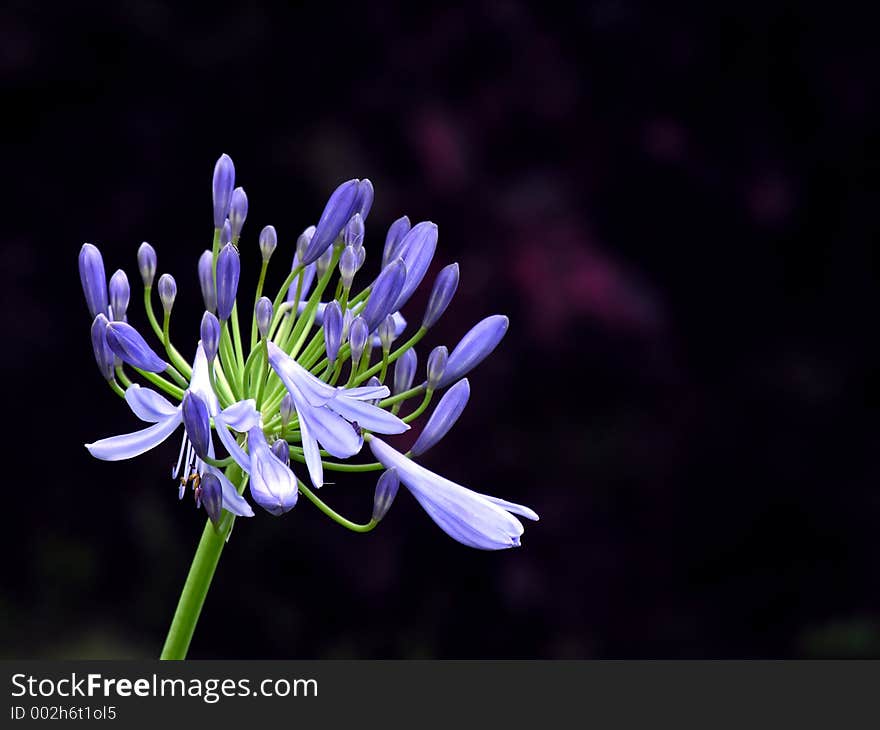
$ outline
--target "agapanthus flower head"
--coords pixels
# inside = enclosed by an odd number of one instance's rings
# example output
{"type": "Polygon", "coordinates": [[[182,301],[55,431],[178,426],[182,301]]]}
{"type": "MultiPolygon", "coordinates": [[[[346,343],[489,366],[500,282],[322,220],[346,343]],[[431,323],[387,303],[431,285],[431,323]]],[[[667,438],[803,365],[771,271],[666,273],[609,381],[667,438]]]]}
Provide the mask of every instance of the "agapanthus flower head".
{"type": "Polygon", "coordinates": [[[86,243],[79,252],[80,276],[90,316],[92,349],[101,375],[147,427],[85,445],[95,458],[112,461],[131,458],[156,448],[183,426],[178,455],[172,474],[180,497],[190,490],[219,533],[228,538],[231,521],[222,515],[253,516],[253,510],[243,492],[269,513],[280,517],[295,506],[301,493],[339,524],[363,532],[374,528],[387,514],[402,483],[441,528],[461,543],[485,550],[518,546],[523,529],[516,515],[537,519],[529,508],[472,491],[431,472],[412,460],[445,438],[467,404],[471,385],[463,377],[496,348],[508,326],[508,318],[496,314],[477,323],[450,353],[438,343],[428,357],[426,381],[414,386],[418,362],[415,347],[448,309],[460,279],[458,264],[444,266],[434,281],[420,328],[408,335],[404,307],[423,280],[437,251],[438,228],[427,220],[412,226],[405,215],[388,228],[378,276],[356,288],[355,275],[365,263],[366,220],[373,204],[374,188],[368,179],[345,181],[332,192],[318,221],[299,236],[284,283],[277,292],[265,292],[266,271],[278,243],[275,227],[265,226],[259,235],[261,262],[253,311],[246,306],[241,320],[236,303],[242,264],[237,245],[248,210],[247,195],[235,185],[235,168],[225,154],[216,162],[213,179],[214,229],[211,244],[198,259],[196,269],[205,306],[198,332],[190,332],[181,351],[171,341],[171,317],[178,286],[170,274],[162,274],[156,286],[165,318],[156,318],[150,293],[156,273],[156,251],[146,242],[138,249],[137,264],[145,289],[146,320],[158,340],[157,351],[144,339],[137,312],[132,312],[129,278],[120,268],[107,283],[101,251],[86,243]],[[360,526],[338,515],[310,490],[323,488],[327,470],[340,478],[351,469],[348,459],[358,459],[356,471],[380,470],[370,522],[360,526]],[[411,451],[405,455],[383,440],[406,431],[438,399],[411,451]],[[366,443],[378,461],[369,463],[363,448],[366,443]],[[140,374],[150,385],[130,382],[140,374]],[[180,352],[194,352],[191,362],[180,352]]]}
{"type": "Polygon", "coordinates": [[[109,294],[110,312],[114,320],[125,321],[130,297],[130,288],[127,276],[123,270],[119,269],[111,276],[108,288],[109,294]]]}
{"type": "Polygon", "coordinates": [[[137,253],[138,268],[145,288],[151,288],[157,268],[157,256],[153,247],[148,242],[143,242],[140,246],[137,253]]]}

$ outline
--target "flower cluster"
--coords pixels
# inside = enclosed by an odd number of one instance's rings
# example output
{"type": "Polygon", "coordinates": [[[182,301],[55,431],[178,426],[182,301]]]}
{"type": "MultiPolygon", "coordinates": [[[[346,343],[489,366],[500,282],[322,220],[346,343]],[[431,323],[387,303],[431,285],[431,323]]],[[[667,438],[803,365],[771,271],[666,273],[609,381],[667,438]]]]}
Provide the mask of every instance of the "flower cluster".
{"type": "Polygon", "coordinates": [[[258,237],[261,266],[248,337],[243,336],[236,298],[240,274],[239,241],[249,208],[244,188],[236,187],[233,161],[225,154],[216,163],[213,179],[213,244],[198,258],[198,277],[205,308],[192,363],[170,341],[170,320],[177,292],[177,281],[166,272],[156,280],[157,256],[152,246],[143,242],[137,253],[146,317],[164,352],[161,356],[128,321],[130,286],[126,274],[118,269],[107,282],[102,256],[93,244],[84,244],[79,255],[80,278],[92,321],[91,338],[98,368],[110,386],[149,427],[85,445],[94,457],[110,461],[132,458],[162,443],[182,425],[184,432],[173,476],[178,481],[180,498],[191,486],[196,502],[218,527],[226,515],[253,516],[253,510],[243,495],[248,485],[253,501],[275,516],[291,510],[302,493],[332,519],[353,530],[367,531],[384,519],[402,482],[441,529],[463,544],[490,551],[519,545],[523,527],[515,515],[537,520],[532,509],[467,489],[428,470],[413,461],[443,438],[462,413],[471,392],[466,375],[495,349],[509,327],[506,316],[493,315],[476,324],[450,353],[443,345],[429,352],[424,380],[418,384],[415,346],[448,308],[459,282],[458,264],[448,265],[437,274],[419,328],[400,344],[408,323],[400,313],[426,275],[437,246],[438,226],[428,221],[412,225],[405,215],[390,225],[385,241],[380,274],[359,292],[352,285],[365,260],[364,235],[374,193],[370,180],[347,180],[332,193],[316,225],[308,227],[296,240],[290,272],[273,300],[262,294],[268,265],[279,246],[275,227],[265,226],[258,237]],[[358,525],[337,514],[316,495],[328,472],[380,471],[370,522],[358,525]],[[379,437],[403,433],[445,389],[412,449],[404,455],[379,437]],[[366,442],[376,462],[350,463],[366,442]],[[163,314],[160,322],[153,307],[154,280],[163,314]],[[296,476],[291,465],[301,464],[312,487],[296,476]],[[418,404],[402,417],[402,406],[414,398],[418,404]],[[213,433],[226,454],[217,454],[213,433]],[[136,372],[146,385],[131,381],[136,372]]]}

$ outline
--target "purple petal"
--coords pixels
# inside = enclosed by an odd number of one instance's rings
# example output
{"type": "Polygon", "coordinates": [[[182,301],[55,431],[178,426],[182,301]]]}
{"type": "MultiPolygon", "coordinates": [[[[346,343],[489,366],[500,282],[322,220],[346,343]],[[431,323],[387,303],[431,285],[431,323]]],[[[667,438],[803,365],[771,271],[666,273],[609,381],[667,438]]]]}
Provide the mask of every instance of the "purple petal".
{"type": "Polygon", "coordinates": [[[163,442],[174,432],[181,422],[180,413],[176,411],[174,415],[147,428],[136,432],[102,439],[85,446],[94,457],[106,461],[116,461],[132,458],[148,451],[163,442]]]}

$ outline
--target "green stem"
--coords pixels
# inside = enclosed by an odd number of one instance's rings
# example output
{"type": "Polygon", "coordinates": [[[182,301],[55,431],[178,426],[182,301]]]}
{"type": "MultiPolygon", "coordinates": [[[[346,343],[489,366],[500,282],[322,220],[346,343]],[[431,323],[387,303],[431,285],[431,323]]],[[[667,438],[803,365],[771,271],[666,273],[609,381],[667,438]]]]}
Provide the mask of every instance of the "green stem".
{"type": "MultiPolygon", "coordinates": [[[[181,660],[185,658],[221,554],[234,522],[235,517],[226,511],[216,528],[209,518],[204,528],[175,612],[160,658],[164,660],[181,660]]],[[[236,464],[228,469],[227,475],[236,482],[241,478],[241,470],[236,464]]]]}
{"type": "Polygon", "coordinates": [[[364,524],[354,523],[333,510],[320,499],[299,480],[299,491],[305,495],[319,510],[342,526],[352,531],[363,533],[368,532],[374,529],[378,523],[372,520],[364,524]]]}

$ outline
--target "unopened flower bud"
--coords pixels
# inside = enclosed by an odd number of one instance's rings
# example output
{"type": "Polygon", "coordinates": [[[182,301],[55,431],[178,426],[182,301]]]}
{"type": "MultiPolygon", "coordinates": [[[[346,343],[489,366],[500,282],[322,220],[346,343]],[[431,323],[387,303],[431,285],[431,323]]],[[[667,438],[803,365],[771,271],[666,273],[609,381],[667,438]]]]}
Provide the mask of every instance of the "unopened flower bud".
{"type": "Polygon", "coordinates": [[[198,274],[201,290],[206,311],[215,312],[217,308],[216,289],[214,280],[213,265],[213,255],[211,250],[205,250],[200,257],[198,263],[198,274]]]}
{"type": "Polygon", "coordinates": [[[109,284],[109,297],[111,313],[114,320],[121,321],[125,321],[126,317],[126,313],[130,298],[130,288],[127,276],[123,270],[119,269],[111,276],[109,284]]]}
{"type": "Polygon", "coordinates": [[[211,472],[207,472],[201,477],[198,489],[197,504],[203,507],[208,515],[209,519],[216,525],[220,519],[223,504],[222,495],[222,487],[219,478],[211,472]]]}
{"type": "Polygon", "coordinates": [[[354,315],[351,309],[347,308],[346,309],[343,315],[343,320],[342,335],[341,342],[347,342],[349,338],[350,330],[354,315]]]}
{"type": "Polygon", "coordinates": [[[462,379],[453,386],[445,393],[433,412],[428,422],[411,449],[413,456],[421,455],[444,437],[456,422],[467,404],[470,393],[469,383],[467,379],[462,379]]]}
{"type": "Polygon", "coordinates": [[[78,259],[81,282],[86,301],[90,314],[93,320],[99,313],[108,315],[108,300],[106,276],[102,256],[97,247],[87,242],[81,248],[78,259]]]}
{"type": "Polygon", "coordinates": [[[357,316],[353,320],[351,324],[349,336],[349,341],[353,366],[356,368],[362,356],[367,340],[369,333],[369,329],[366,321],[361,316],[357,316]]]}
{"type": "Polygon", "coordinates": [[[330,266],[333,256],[333,247],[328,247],[322,255],[314,262],[316,267],[316,274],[319,279],[321,278],[330,266]]]}
{"type": "Polygon", "coordinates": [[[99,313],[95,318],[91,327],[91,337],[95,359],[102,376],[109,381],[113,380],[114,366],[114,354],[107,342],[106,333],[106,328],[108,324],[108,320],[104,314],[99,313]]]}
{"type": "Polygon", "coordinates": [[[283,439],[278,439],[272,444],[271,448],[272,454],[288,467],[290,463],[289,443],[283,439]]]}
{"type": "Polygon", "coordinates": [[[259,246],[261,253],[263,262],[268,262],[277,246],[277,233],[273,225],[267,225],[262,230],[259,237],[259,246]]]}
{"type": "Polygon", "coordinates": [[[430,353],[427,364],[427,386],[429,390],[436,390],[446,371],[448,359],[448,349],[444,346],[437,346],[430,353]]]}
{"type": "Polygon", "coordinates": [[[343,237],[345,244],[357,250],[363,246],[364,232],[364,224],[363,219],[359,213],[355,213],[346,225],[344,230],[343,237]]]}
{"type": "Polygon", "coordinates": [[[297,240],[296,251],[297,261],[302,262],[316,229],[315,226],[309,226],[299,236],[297,240]]]}
{"type": "Polygon", "coordinates": [[[282,424],[285,428],[291,419],[295,409],[294,403],[292,397],[288,391],[285,391],[284,397],[282,399],[279,409],[282,424]]]}
{"type": "Polygon", "coordinates": [[[170,314],[172,310],[177,294],[177,288],[175,279],[171,275],[166,273],[160,276],[157,286],[159,296],[163,309],[166,314],[170,314]]]}
{"type": "Polygon", "coordinates": [[[273,312],[273,302],[267,297],[263,296],[257,302],[255,310],[257,325],[259,333],[262,338],[266,338],[271,323],[273,312]]]}
{"type": "Polygon", "coordinates": [[[445,267],[438,273],[433,286],[423,320],[422,327],[428,329],[436,323],[445,311],[454,295],[459,282],[459,267],[456,262],[445,267]]]}
{"type": "Polygon", "coordinates": [[[436,249],[438,238],[438,226],[431,222],[425,221],[417,224],[409,231],[400,243],[398,255],[404,261],[406,268],[406,278],[405,283],[395,303],[390,311],[396,311],[402,309],[420,283],[428,269],[436,249]]]}
{"type": "Polygon", "coordinates": [[[149,346],[144,339],[133,327],[123,322],[110,322],[106,327],[107,343],[115,355],[128,364],[146,371],[160,373],[167,369],[168,364],[157,355],[149,346]]]}
{"type": "Polygon", "coordinates": [[[230,222],[232,240],[236,241],[240,237],[242,228],[246,219],[248,210],[248,201],[246,193],[242,187],[237,187],[232,193],[228,217],[230,222]]]}
{"type": "Polygon", "coordinates": [[[218,255],[216,271],[217,309],[218,318],[223,322],[229,319],[236,297],[240,274],[240,259],[238,251],[232,244],[226,244],[218,255]]]}
{"type": "Polygon", "coordinates": [[[509,324],[508,317],[501,315],[493,315],[482,320],[469,331],[449,355],[446,371],[437,387],[443,387],[461,378],[471,370],[490,354],[499,343],[507,331],[509,324]]]}
{"type": "Polygon", "coordinates": [[[393,315],[389,314],[380,324],[378,328],[378,335],[384,353],[388,353],[393,342],[396,336],[396,323],[393,315]]]}
{"type": "Polygon", "coordinates": [[[358,269],[358,255],[354,248],[349,245],[342,252],[339,262],[339,266],[340,276],[345,290],[350,290],[355,275],[358,269]]]}
{"type": "Polygon", "coordinates": [[[382,259],[382,268],[384,268],[391,262],[398,257],[401,242],[406,234],[410,231],[411,227],[410,221],[407,216],[402,216],[391,224],[387,233],[382,259]]]}
{"type": "Polygon", "coordinates": [[[372,514],[372,522],[380,522],[388,512],[397,494],[399,487],[399,477],[395,468],[385,470],[378,480],[374,495],[374,502],[372,514]]]}
{"type": "Polygon", "coordinates": [[[211,311],[206,311],[203,315],[200,327],[200,336],[203,348],[207,359],[209,363],[213,362],[218,352],[220,336],[220,324],[216,316],[211,311]]]}
{"type": "Polygon", "coordinates": [[[191,390],[186,390],[182,402],[182,415],[187,437],[191,443],[197,456],[203,459],[208,456],[211,441],[210,432],[210,416],[206,405],[203,399],[191,390]]]}
{"type": "Polygon", "coordinates": [[[358,194],[356,206],[356,210],[360,217],[365,221],[371,209],[374,198],[374,187],[369,179],[364,179],[359,182],[358,189],[358,194]]]}
{"type": "Polygon", "coordinates": [[[358,195],[359,181],[354,179],[341,184],[330,196],[301,261],[306,264],[316,261],[334,242],[355,211],[358,195]]]}
{"type": "Polygon", "coordinates": [[[221,247],[233,242],[232,241],[232,230],[230,222],[228,217],[221,228],[219,243],[221,247]]]}
{"type": "Polygon", "coordinates": [[[152,286],[157,267],[157,256],[153,247],[148,242],[143,242],[138,250],[137,257],[139,271],[145,288],[149,288],[152,286]]]}
{"type": "Polygon", "coordinates": [[[214,228],[221,228],[228,215],[235,182],[235,170],[231,158],[224,153],[216,162],[213,177],[213,210],[214,228]]]}
{"type": "Polygon", "coordinates": [[[397,301],[407,279],[407,268],[401,259],[397,259],[382,270],[373,285],[366,305],[361,315],[366,321],[370,332],[376,329],[381,321],[387,316],[398,309],[393,304],[397,301]]]}
{"type": "Polygon", "coordinates": [[[410,389],[416,372],[418,359],[414,348],[410,348],[401,355],[395,363],[393,394],[397,395],[405,391],[410,389]]]}
{"type": "Polygon", "coordinates": [[[323,324],[325,347],[328,362],[333,365],[336,361],[342,341],[343,317],[341,308],[338,301],[334,300],[328,304],[324,311],[323,324]]]}

